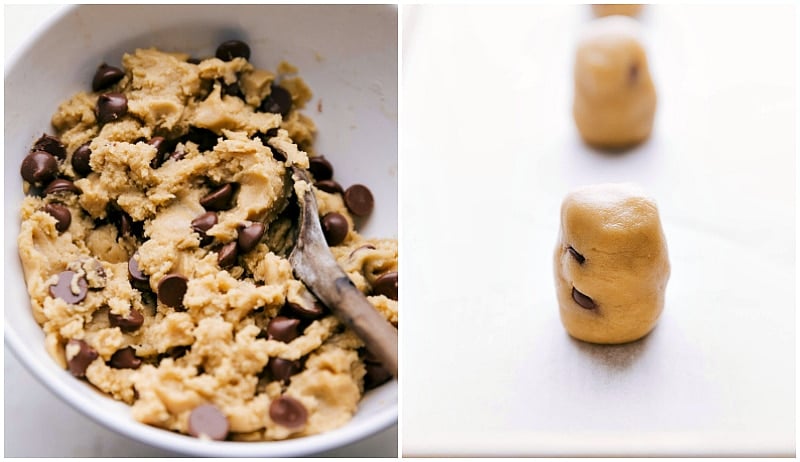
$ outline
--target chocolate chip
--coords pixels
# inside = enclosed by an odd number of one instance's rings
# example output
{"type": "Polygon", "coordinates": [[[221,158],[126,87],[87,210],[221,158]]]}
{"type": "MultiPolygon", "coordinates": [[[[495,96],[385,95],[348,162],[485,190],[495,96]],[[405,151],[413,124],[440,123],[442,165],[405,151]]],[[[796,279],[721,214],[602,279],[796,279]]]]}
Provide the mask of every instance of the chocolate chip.
{"type": "Polygon", "coordinates": [[[200,237],[200,245],[205,246],[213,241],[213,238],[205,233],[218,223],[218,218],[217,213],[212,211],[213,212],[205,212],[194,219],[191,223],[192,228],[200,237]]]}
{"type": "Polygon", "coordinates": [[[345,190],[344,195],[344,202],[349,211],[355,215],[361,217],[366,217],[371,213],[374,207],[374,199],[372,193],[366,186],[359,184],[354,184],[345,190]]]}
{"type": "Polygon", "coordinates": [[[233,184],[228,183],[212,191],[202,198],[200,200],[200,204],[207,210],[219,211],[228,210],[232,206],[231,202],[234,192],[233,184]]]}
{"type": "Polygon", "coordinates": [[[129,259],[128,266],[129,281],[131,282],[134,287],[140,290],[150,290],[149,277],[144,274],[140,269],[135,257],[139,253],[137,252],[129,259]]]}
{"type": "Polygon", "coordinates": [[[217,144],[219,136],[212,131],[204,128],[200,128],[191,126],[186,136],[186,139],[198,145],[198,150],[202,152],[212,150],[217,144]]]}
{"type": "Polygon", "coordinates": [[[276,340],[287,343],[292,341],[300,335],[299,330],[300,320],[286,317],[284,316],[277,316],[269,322],[267,329],[268,340],[276,340]]]}
{"type": "Polygon", "coordinates": [[[107,93],[99,95],[96,106],[95,111],[98,122],[102,124],[117,120],[127,114],[128,109],[127,98],[123,93],[107,93]]]}
{"type": "Polygon", "coordinates": [[[375,250],[377,248],[376,247],[370,244],[365,244],[353,250],[350,254],[348,258],[352,258],[354,254],[363,249],[375,250]]]}
{"type": "Polygon", "coordinates": [[[591,298],[577,290],[574,286],[572,292],[572,297],[575,302],[582,307],[586,309],[593,309],[597,307],[591,298]]]}
{"type": "Polygon", "coordinates": [[[66,158],[66,150],[62,142],[57,138],[51,135],[43,134],[34,144],[31,151],[35,151],[38,150],[47,152],[59,159],[63,159],[66,158]]]}
{"type": "Polygon", "coordinates": [[[159,281],[157,290],[158,298],[162,303],[174,308],[181,308],[183,304],[183,298],[187,290],[187,278],[180,274],[176,273],[172,273],[165,276],[159,281]]]}
{"type": "Polygon", "coordinates": [[[344,216],[336,212],[331,212],[322,217],[321,222],[323,233],[329,246],[335,246],[343,242],[348,234],[349,224],[344,216]]]}
{"type": "Polygon", "coordinates": [[[270,418],[279,425],[292,429],[298,429],[302,427],[307,423],[308,415],[306,408],[300,401],[285,395],[283,395],[272,401],[270,405],[269,412],[270,418]]]}
{"type": "Polygon", "coordinates": [[[238,253],[237,250],[237,243],[235,240],[224,245],[220,250],[218,254],[218,263],[220,267],[226,269],[234,266],[237,260],[238,253]]]}
{"type": "Polygon", "coordinates": [[[109,363],[111,367],[118,369],[138,369],[142,363],[141,359],[136,357],[134,347],[128,346],[115,352],[110,359],[109,363]]]}
{"type": "Polygon", "coordinates": [[[56,224],[55,226],[57,231],[62,232],[66,231],[69,227],[71,223],[71,212],[67,207],[61,204],[49,203],[44,206],[43,210],[52,216],[56,219],[56,224]]]}
{"type": "Polygon", "coordinates": [[[219,45],[216,51],[216,57],[224,61],[230,61],[237,57],[241,57],[249,60],[250,56],[250,47],[245,42],[237,40],[229,40],[219,45]]]}
{"type": "Polygon", "coordinates": [[[124,332],[131,332],[135,331],[142,326],[144,319],[143,315],[135,308],[131,307],[130,312],[127,316],[123,316],[112,313],[109,313],[109,322],[112,327],[119,327],[124,332]]]}
{"type": "Polygon", "coordinates": [[[344,192],[343,188],[336,181],[332,180],[323,180],[315,182],[315,186],[319,189],[332,194],[337,193],[343,194],[344,192]]]}
{"type": "Polygon", "coordinates": [[[117,224],[119,231],[122,236],[132,236],[133,226],[134,223],[132,219],[126,212],[122,211],[118,216],[118,220],[117,224]]]}
{"type": "Polygon", "coordinates": [[[55,179],[58,169],[58,163],[54,155],[44,151],[33,151],[26,156],[23,160],[20,171],[22,178],[30,183],[37,184],[45,184],[55,179]]]}
{"type": "Polygon", "coordinates": [[[365,362],[366,373],[364,377],[364,386],[365,390],[373,389],[389,381],[392,377],[391,373],[387,370],[379,363],[365,362]]]}
{"type": "Polygon", "coordinates": [[[278,113],[285,117],[290,112],[292,105],[292,98],[290,92],[279,85],[272,85],[271,92],[262,102],[260,106],[261,111],[272,113],[278,113]]]}
{"type": "Polygon", "coordinates": [[[286,360],[278,357],[274,357],[269,360],[267,367],[273,379],[282,381],[285,385],[289,383],[291,376],[295,374],[301,370],[301,365],[300,361],[294,360],[286,360]]]}
{"type": "Polygon", "coordinates": [[[79,349],[75,355],[67,359],[68,367],[71,374],[76,377],[84,377],[86,370],[91,363],[99,356],[96,350],[89,346],[85,341],[76,339],[71,339],[67,344],[66,350],[69,351],[77,346],[79,349]]]}
{"type": "Polygon", "coordinates": [[[398,272],[392,271],[383,274],[376,279],[372,286],[373,295],[383,295],[393,300],[398,301],[398,272]]]}
{"type": "Polygon", "coordinates": [[[243,97],[243,94],[240,87],[238,80],[230,84],[222,83],[222,93],[226,95],[232,96],[243,97]]]}
{"type": "Polygon", "coordinates": [[[585,257],[579,253],[572,247],[571,246],[567,249],[569,252],[578,262],[580,264],[584,263],[585,259],[585,257]]]}
{"type": "Polygon", "coordinates": [[[184,356],[190,349],[190,346],[183,345],[174,346],[170,347],[166,350],[165,355],[173,359],[177,359],[184,356]]]}
{"type": "Polygon", "coordinates": [[[318,182],[331,179],[333,175],[333,165],[323,156],[309,157],[309,166],[308,170],[312,173],[314,179],[318,182]]]}
{"type": "Polygon", "coordinates": [[[243,228],[239,231],[237,240],[239,248],[242,253],[247,253],[254,249],[258,244],[263,236],[266,229],[265,225],[259,222],[255,222],[250,225],[243,228]]]}
{"type": "Polygon", "coordinates": [[[96,71],[92,81],[92,90],[96,92],[104,88],[106,88],[120,81],[125,75],[124,71],[116,67],[110,66],[103,62],[96,71]]]}
{"type": "Polygon", "coordinates": [[[280,162],[285,162],[287,159],[285,155],[280,151],[276,149],[271,146],[266,145],[270,150],[272,154],[273,159],[280,162]]]}
{"type": "Polygon", "coordinates": [[[77,282],[78,293],[76,295],[72,290],[72,284],[73,280],[77,275],[77,273],[73,271],[63,271],[58,274],[58,280],[56,284],[50,286],[49,291],[50,295],[55,298],[59,298],[70,304],[76,304],[84,300],[87,294],[88,288],[88,284],[84,277],[78,277],[77,282]]]}
{"type": "Polygon", "coordinates": [[[189,57],[186,62],[192,64],[196,65],[201,63],[202,60],[198,58],[193,57],[189,57]]]}
{"type": "Polygon", "coordinates": [[[225,440],[229,431],[229,422],[227,418],[216,406],[209,404],[204,404],[193,409],[189,416],[188,423],[188,431],[190,435],[199,438],[206,438],[219,441],[225,440]]]}
{"type": "Polygon", "coordinates": [[[288,312],[295,316],[305,319],[311,320],[318,319],[324,315],[327,308],[318,301],[314,301],[310,306],[306,306],[296,303],[287,301],[284,307],[288,312]]]}
{"type": "Polygon", "coordinates": [[[77,174],[85,176],[92,172],[92,169],[90,163],[91,150],[89,146],[91,142],[86,142],[75,150],[72,156],[71,163],[73,168],[77,174]]]}
{"type": "Polygon", "coordinates": [[[61,192],[69,192],[77,194],[81,194],[81,190],[71,181],[64,179],[56,179],[51,182],[48,185],[44,190],[44,194],[48,195],[61,192]]]}
{"type": "Polygon", "coordinates": [[[169,149],[168,144],[164,137],[158,136],[150,139],[146,143],[156,148],[156,153],[150,165],[154,168],[158,168],[162,164],[169,149]]]}

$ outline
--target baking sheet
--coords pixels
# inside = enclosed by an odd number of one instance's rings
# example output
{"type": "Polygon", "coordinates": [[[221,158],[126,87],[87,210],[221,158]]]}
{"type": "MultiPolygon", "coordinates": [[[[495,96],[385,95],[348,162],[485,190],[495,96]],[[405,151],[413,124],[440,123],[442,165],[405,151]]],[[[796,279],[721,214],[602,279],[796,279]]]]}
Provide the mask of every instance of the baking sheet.
{"type": "Polygon", "coordinates": [[[572,63],[577,34],[592,17],[588,5],[521,5],[512,6],[429,6],[404,8],[401,132],[402,353],[402,451],[404,455],[795,455],[795,245],[796,9],[792,6],[647,6],[640,19],[659,100],[653,136],[644,144],[624,154],[606,155],[582,145],[572,121],[572,63]],[[573,186],[608,181],[637,181],[658,200],[672,265],[664,312],[656,330],[642,341],[613,347],[590,345],[568,338],[559,321],[552,272],[552,253],[558,232],[560,201],[573,186]]]}

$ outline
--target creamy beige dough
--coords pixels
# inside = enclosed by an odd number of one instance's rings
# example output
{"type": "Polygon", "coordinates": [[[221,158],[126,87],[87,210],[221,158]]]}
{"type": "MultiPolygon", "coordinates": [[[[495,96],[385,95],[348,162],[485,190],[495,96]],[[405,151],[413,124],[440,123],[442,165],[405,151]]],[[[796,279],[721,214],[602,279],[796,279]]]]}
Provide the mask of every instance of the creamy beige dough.
{"type": "Polygon", "coordinates": [[[574,92],[573,115],[580,134],[586,143],[600,148],[617,149],[631,146],[643,141],[650,135],[655,115],[657,99],[655,89],[649,71],[647,58],[640,36],[640,27],[635,20],[625,16],[611,16],[594,20],[587,28],[580,39],[574,63],[574,92]]]}
{"type": "Polygon", "coordinates": [[[638,4],[593,4],[592,9],[595,15],[601,17],[615,15],[637,16],[641,11],[644,5],[638,4]]]}
{"type": "MultiPolygon", "coordinates": [[[[294,70],[284,64],[277,74],[254,68],[246,59],[187,61],[188,55],[141,49],[123,56],[124,77],[104,92],[122,92],[128,99],[128,114],[105,124],[98,123],[94,107],[100,92],[80,92],[61,104],[51,121],[66,150],[67,158],[58,163],[58,177],[71,180],[78,191],[62,188],[43,195],[30,189],[21,206],[21,226],[18,245],[33,313],[45,332],[47,349],[61,366],[72,370],[81,354],[80,339],[93,351],[81,367],[86,380],[102,392],[131,405],[132,415],[139,421],[173,431],[190,434],[190,415],[201,405],[212,404],[227,420],[231,440],[277,440],[318,433],[342,426],[356,413],[370,369],[362,341],[327,312],[302,320],[290,340],[272,337],[269,325],[290,303],[311,309],[316,299],[294,276],[286,255],[292,244],[291,183],[288,166],[309,166],[308,150],[316,130],[311,120],[297,112],[311,96],[303,80],[280,73],[294,70]],[[229,205],[216,212],[217,222],[204,231],[210,242],[203,242],[192,221],[208,210],[202,199],[229,182],[236,185],[229,205]],[[257,109],[278,76],[292,98],[292,110],[284,117],[257,109]],[[223,266],[220,254],[253,223],[265,224],[264,238],[223,266]],[[272,417],[271,403],[288,396],[303,405],[308,417],[298,426],[272,417]],[[160,283],[176,272],[186,278],[185,295],[179,296],[180,306],[163,301],[160,283]],[[78,175],[71,164],[77,148],[89,142],[91,173],[78,175]],[[177,141],[174,153],[161,163],[153,161],[158,151],[149,141],[158,136],[177,141]],[[72,220],[60,231],[56,215],[46,211],[55,204],[68,210],[72,220]],[[141,315],[140,326],[130,329],[112,320],[134,316],[134,311],[141,315]],[[187,135],[191,127],[206,129],[208,146],[187,135]],[[74,271],[59,294],[51,292],[65,270],[74,271]],[[147,279],[137,287],[128,268],[134,263],[147,279]],[[295,362],[290,372],[275,372],[268,364],[295,362]],[[240,96],[227,95],[222,88],[238,79],[240,96]],[[88,283],[83,300],[64,300],[81,292],[81,280],[88,283]],[[129,348],[127,359],[117,354],[129,348]]],[[[334,211],[345,216],[349,227],[345,240],[332,248],[338,262],[381,314],[397,326],[397,301],[372,290],[377,277],[397,270],[397,240],[365,238],[358,234],[341,194],[316,190],[321,216],[334,211]]]]}
{"type": "Polygon", "coordinates": [[[556,290],[562,323],[571,336],[591,343],[612,344],[630,342],[645,336],[654,328],[663,308],[665,290],[670,274],[667,246],[663,232],[656,203],[636,185],[624,183],[586,186],[570,192],[562,202],[560,231],[554,254],[554,270],[556,290]]]}

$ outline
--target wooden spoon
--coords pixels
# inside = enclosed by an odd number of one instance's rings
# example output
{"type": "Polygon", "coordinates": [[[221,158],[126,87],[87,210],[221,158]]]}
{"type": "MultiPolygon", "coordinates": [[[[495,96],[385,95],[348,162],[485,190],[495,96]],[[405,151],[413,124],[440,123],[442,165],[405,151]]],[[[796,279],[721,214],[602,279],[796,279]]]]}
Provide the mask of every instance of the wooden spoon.
{"type": "Polygon", "coordinates": [[[303,181],[307,186],[303,192],[296,190],[301,207],[300,220],[300,229],[295,246],[288,257],[296,275],[320,301],[330,308],[340,321],[355,332],[362,340],[368,349],[394,377],[398,377],[398,338],[397,329],[388,322],[372,305],[338,265],[328,246],[321,227],[316,199],[308,175],[303,169],[292,166],[294,182],[303,181]]]}

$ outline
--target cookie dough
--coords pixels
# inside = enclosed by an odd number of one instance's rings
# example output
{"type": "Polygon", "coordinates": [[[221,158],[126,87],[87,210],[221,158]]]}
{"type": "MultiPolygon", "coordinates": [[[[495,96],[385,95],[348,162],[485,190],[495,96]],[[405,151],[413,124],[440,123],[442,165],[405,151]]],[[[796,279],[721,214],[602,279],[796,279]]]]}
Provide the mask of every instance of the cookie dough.
{"type": "Polygon", "coordinates": [[[655,115],[657,98],[654,86],[649,73],[647,57],[640,38],[640,27],[635,20],[625,16],[611,16],[594,20],[583,34],[578,45],[574,66],[574,93],[573,116],[581,136],[586,143],[600,148],[617,149],[629,147],[643,141],[650,135],[655,115]]]}
{"type": "Polygon", "coordinates": [[[624,15],[633,17],[638,15],[644,6],[640,4],[592,4],[592,10],[596,16],[601,17],[615,15],[624,15]]]}
{"type": "MultiPolygon", "coordinates": [[[[298,112],[311,97],[310,90],[286,63],[276,73],[255,68],[249,61],[249,47],[240,41],[222,43],[215,57],[200,60],[155,49],[139,49],[123,56],[121,69],[104,64],[97,69],[91,92],[80,92],[61,104],[51,120],[57,136],[42,135],[20,166],[27,194],[21,206],[21,226],[18,245],[33,314],[45,333],[47,350],[58,364],[112,397],[130,404],[133,417],[140,422],[202,438],[255,441],[284,439],[324,432],[344,425],[353,416],[365,391],[391,378],[352,332],[339,323],[294,276],[286,254],[292,249],[298,211],[289,166],[308,167],[315,127],[312,121],[298,112]]],[[[358,233],[340,188],[336,190],[315,189],[321,216],[336,214],[342,218],[339,240],[331,250],[339,263],[380,314],[397,326],[397,240],[366,239],[358,233]],[[386,289],[384,279],[395,276],[395,292],[386,289]]]]}
{"type": "Polygon", "coordinates": [[[655,326],[664,306],[664,294],[670,271],[667,248],[656,204],[636,185],[624,183],[586,186],[575,190],[567,195],[562,203],[560,232],[554,255],[554,272],[557,298],[562,322],[568,333],[575,338],[592,343],[613,344],[634,341],[648,334],[655,326]]]}

